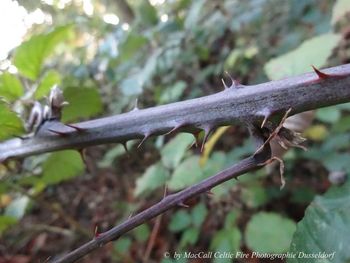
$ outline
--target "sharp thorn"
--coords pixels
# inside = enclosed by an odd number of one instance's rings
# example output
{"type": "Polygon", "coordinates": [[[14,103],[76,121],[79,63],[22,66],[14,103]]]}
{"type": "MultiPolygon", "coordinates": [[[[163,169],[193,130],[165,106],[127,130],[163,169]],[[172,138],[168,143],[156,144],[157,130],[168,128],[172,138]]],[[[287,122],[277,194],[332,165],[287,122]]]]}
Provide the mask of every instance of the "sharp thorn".
{"type": "Polygon", "coordinates": [[[324,73],[315,67],[316,66],[311,65],[315,73],[318,75],[319,79],[326,79],[330,77],[331,77],[331,76],[325,73],[324,73]]]}
{"type": "Polygon", "coordinates": [[[145,134],[143,139],[141,141],[137,147],[138,148],[140,148],[143,143],[148,139],[150,135],[149,134],[145,134]]]}
{"type": "Polygon", "coordinates": [[[94,230],[94,238],[97,238],[101,235],[98,231],[98,226],[96,223],[94,230]]]}
{"type": "Polygon", "coordinates": [[[189,205],[187,205],[183,202],[179,202],[181,203],[178,203],[178,206],[185,208],[189,208],[189,205]]]}
{"type": "Polygon", "coordinates": [[[168,135],[174,132],[180,128],[184,126],[184,124],[181,124],[177,125],[168,132],[163,135],[168,135]]]}
{"type": "Polygon", "coordinates": [[[135,104],[133,110],[131,111],[135,111],[139,110],[138,105],[138,98],[135,99],[135,104]]]}
{"type": "Polygon", "coordinates": [[[266,123],[267,119],[268,121],[269,115],[265,115],[263,121],[261,125],[261,128],[263,128],[266,123]]]}
{"type": "Polygon", "coordinates": [[[231,80],[231,86],[228,88],[233,88],[238,86],[241,84],[239,82],[234,79],[233,78],[226,70],[225,73],[231,80]]]}
{"type": "Polygon", "coordinates": [[[168,187],[166,184],[164,188],[163,198],[165,198],[167,196],[168,192],[168,187]]]}
{"type": "Polygon", "coordinates": [[[48,128],[48,132],[49,131],[53,133],[63,137],[68,135],[69,133],[62,132],[58,131],[48,128]]]}
{"type": "Polygon", "coordinates": [[[129,220],[133,215],[133,213],[131,212],[128,217],[129,220]]]}
{"type": "Polygon", "coordinates": [[[204,136],[201,147],[201,152],[203,152],[205,147],[205,144],[211,132],[212,128],[210,127],[206,127],[204,130],[205,133],[204,136]]]}
{"type": "Polygon", "coordinates": [[[78,126],[70,124],[64,124],[64,125],[76,130],[78,132],[82,132],[86,130],[86,129],[78,127],[78,126]]]}
{"type": "Polygon", "coordinates": [[[224,80],[225,79],[221,79],[222,82],[224,86],[225,91],[226,90],[230,88],[226,85],[226,84],[224,80]]]}
{"type": "Polygon", "coordinates": [[[193,135],[195,140],[193,142],[188,148],[189,149],[193,147],[195,145],[197,147],[198,147],[199,141],[199,132],[195,133],[192,133],[192,135],[193,135]]]}
{"type": "Polygon", "coordinates": [[[84,148],[80,149],[78,151],[81,157],[81,158],[86,166],[87,166],[86,155],[86,149],[84,148]]]}
{"type": "Polygon", "coordinates": [[[124,143],[120,143],[123,145],[124,149],[128,154],[129,152],[127,146],[127,142],[122,142],[124,143]]]}
{"type": "Polygon", "coordinates": [[[206,194],[210,197],[211,197],[215,194],[210,190],[209,190],[205,192],[207,193],[206,194]]]}

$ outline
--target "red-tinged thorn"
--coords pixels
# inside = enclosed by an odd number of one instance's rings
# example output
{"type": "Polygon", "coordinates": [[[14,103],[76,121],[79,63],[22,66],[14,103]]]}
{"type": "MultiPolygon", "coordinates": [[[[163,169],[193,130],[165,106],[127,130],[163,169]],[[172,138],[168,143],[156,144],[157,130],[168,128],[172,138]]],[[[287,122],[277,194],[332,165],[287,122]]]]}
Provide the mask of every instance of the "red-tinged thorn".
{"type": "Polygon", "coordinates": [[[313,69],[320,79],[326,79],[330,77],[331,77],[331,76],[325,73],[324,73],[312,65],[311,65],[313,69]]]}
{"type": "Polygon", "coordinates": [[[181,203],[178,203],[178,206],[185,208],[189,208],[189,205],[187,205],[183,202],[179,202],[181,203]]]}
{"type": "Polygon", "coordinates": [[[96,223],[94,230],[94,238],[97,238],[102,234],[98,232],[98,226],[96,223]]]}
{"type": "Polygon", "coordinates": [[[86,131],[86,129],[78,127],[78,126],[70,124],[64,124],[64,125],[76,130],[78,132],[82,132],[86,131]]]}
{"type": "Polygon", "coordinates": [[[210,197],[211,197],[215,194],[210,190],[209,190],[205,192],[207,193],[206,194],[210,197]]]}
{"type": "Polygon", "coordinates": [[[139,144],[137,148],[140,148],[143,143],[149,138],[150,134],[145,134],[144,137],[139,144]]]}
{"type": "Polygon", "coordinates": [[[48,128],[48,132],[49,131],[53,133],[63,137],[68,135],[69,133],[62,132],[58,131],[48,128]]]}

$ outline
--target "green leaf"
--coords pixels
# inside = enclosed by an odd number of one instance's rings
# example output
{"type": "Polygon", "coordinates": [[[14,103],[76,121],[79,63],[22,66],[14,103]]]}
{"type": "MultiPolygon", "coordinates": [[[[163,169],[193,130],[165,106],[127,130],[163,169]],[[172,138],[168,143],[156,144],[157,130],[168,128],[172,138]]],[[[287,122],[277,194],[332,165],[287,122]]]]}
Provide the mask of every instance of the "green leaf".
{"type": "Polygon", "coordinates": [[[97,89],[95,88],[74,87],[70,87],[64,90],[64,95],[65,99],[69,102],[69,105],[64,108],[62,120],[65,122],[76,120],[81,118],[85,118],[92,117],[98,114],[102,111],[102,103],[100,95],[97,89]]]}
{"type": "Polygon", "coordinates": [[[51,88],[56,84],[60,84],[61,80],[60,78],[60,74],[57,71],[53,70],[49,70],[44,76],[41,81],[38,87],[35,92],[34,97],[38,100],[49,94],[51,88]]]}
{"type": "Polygon", "coordinates": [[[118,61],[123,62],[130,60],[142,47],[148,43],[148,40],[144,36],[135,34],[136,33],[130,32],[127,38],[118,47],[120,51],[118,61]]]}
{"type": "Polygon", "coordinates": [[[148,239],[150,234],[150,230],[148,226],[149,225],[143,224],[135,228],[132,232],[135,237],[136,240],[140,242],[144,242],[148,239]]]}
{"type": "Polygon", "coordinates": [[[136,184],[135,195],[137,196],[144,195],[148,194],[159,187],[165,184],[166,181],[169,176],[169,172],[161,163],[157,163],[147,168],[145,172],[141,177],[137,179],[136,184]]]}
{"type": "Polygon", "coordinates": [[[178,101],[183,93],[187,86],[186,82],[182,81],[178,81],[173,85],[164,89],[159,99],[159,103],[168,103],[178,101]]]}
{"type": "Polygon", "coordinates": [[[16,49],[14,57],[14,64],[17,68],[21,74],[27,77],[32,80],[36,80],[39,76],[43,65],[45,61],[53,52],[56,46],[60,43],[68,39],[72,35],[73,31],[73,26],[69,25],[56,28],[55,30],[47,34],[42,34],[33,36],[28,40],[24,42],[16,49]]]}
{"type": "Polygon", "coordinates": [[[206,207],[203,203],[200,203],[192,209],[192,213],[191,214],[192,218],[192,222],[195,227],[200,228],[205,219],[208,212],[207,208],[206,207]]]}
{"type": "Polygon", "coordinates": [[[183,210],[178,210],[173,216],[170,222],[169,226],[169,230],[173,232],[178,232],[183,230],[189,226],[190,226],[191,222],[191,217],[188,213],[183,210]]]}
{"type": "Polygon", "coordinates": [[[14,101],[20,97],[24,94],[24,90],[22,85],[18,78],[14,75],[7,72],[6,72],[1,75],[0,76],[0,97],[2,96],[3,97],[10,101],[14,101]]]}
{"type": "Polygon", "coordinates": [[[148,2],[150,1],[141,1],[141,3],[138,9],[138,17],[139,17],[141,21],[143,26],[145,25],[150,26],[157,24],[158,20],[157,14],[157,10],[148,2]]]}
{"type": "MultiPolygon", "coordinates": [[[[210,249],[214,250],[220,254],[229,252],[235,254],[236,254],[236,252],[240,251],[240,246],[242,237],[240,231],[237,227],[233,227],[229,229],[223,229],[217,232],[212,240],[210,245],[210,249]]],[[[214,262],[222,263],[231,262],[233,260],[228,257],[215,257],[214,262]]]]}
{"type": "MultiPolygon", "coordinates": [[[[350,252],[349,248],[350,240],[350,211],[349,207],[350,201],[350,183],[349,181],[341,187],[332,187],[327,193],[322,196],[317,196],[315,199],[306,210],[304,218],[297,224],[297,229],[293,237],[292,243],[290,248],[290,252],[295,253],[315,254],[322,253],[330,254],[334,253],[334,258],[330,258],[326,259],[322,262],[328,262],[339,263],[348,262],[350,258],[350,252]]],[[[289,259],[288,262],[299,263],[305,262],[304,259],[297,259],[289,259]]],[[[307,261],[311,263],[315,263],[320,262],[320,259],[310,258],[307,261]]]]}
{"type": "Polygon", "coordinates": [[[321,121],[323,122],[332,124],[338,121],[339,121],[340,117],[341,117],[341,113],[339,109],[335,107],[325,107],[327,108],[322,108],[317,110],[316,113],[316,118],[321,121]]]}
{"type": "Polygon", "coordinates": [[[341,18],[345,16],[346,13],[350,12],[350,8],[349,1],[347,0],[337,0],[334,6],[333,7],[332,17],[331,22],[333,25],[337,23],[341,18]]]}
{"type": "Polygon", "coordinates": [[[123,255],[123,254],[127,253],[132,243],[131,239],[127,237],[121,237],[115,242],[114,243],[113,248],[117,255],[118,256],[123,255]]]}
{"type": "Polygon", "coordinates": [[[200,233],[198,229],[193,227],[186,229],[183,233],[181,237],[180,243],[179,244],[179,248],[184,248],[189,245],[194,245],[198,240],[199,235],[200,233]]]}
{"type": "Polygon", "coordinates": [[[11,226],[17,223],[18,221],[19,220],[14,217],[10,216],[8,216],[0,215],[0,235],[7,229],[11,226]]]}
{"type": "Polygon", "coordinates": [[[43,174],[41,178],[44,183],[49,184],[55,184],[60,182],[74,177],[82,173],[84,169],[84,165],[79,153],[73,150],[66,150],[51,154],[48,159],[44,162],[43,167],[43,174]]]}
{"type": "Polygon", "coordinates": [[[236,226],[236,222],[238,218],[240,215],[240,210],[236,209],[235,209],[231,211],[226,215],[225,221],[224,228],[229,229],[236,226]]]}
{"type": "Polygon", "coordinates": [[[0,133],[0,140],[3,140],[13,136],[22,134],[24,131],[23,123],[16,113],[12,112],[4,102],[0,100],[0,128],[1,126],[0,133]]]}
{"type": "MultiPolygon", "coordinates": [[[[98,163],[99,167],[104,168],[106,168],[112,165],[115,160],[126,153],[125,149],[123,145],[120,144],[112,148],[108,151],[105,154],[102,160],[98,163]]],[[[131,140],[127,142],[126,141],[127,149],[130,149],[136,142],[135,140],[131,140]]]]}
{"type": "Polygon", "coordinates": [[[242,199],[247,206],[252,208],[256,208],[267,203],[269,199],[267,194],[265,188],[259,185],[254,184],[243,188],[242,191],[242,199]]]}
{"type": "Polygon", "coordinates": [[[339,121],[333,125],[332,130],[334,132],[340,133],[344,133],[348,131],[350,131],[350,116],[346,116],[342,117],[340,121],[339,121]]]}
{"type": "Polygon", "coordinates": [[[299,47],[292,51],[276,58],[272,59],[265,64],[264,69],[269,78],[273,80],[284,78],[284,77],[296,75],[312,71],[311,64],[318,68],[322,67],[326,62],[328,58],[332,53],[332,51],[338,44],[342,36],[336,34],[328,33],[310,39],[302,43],[299,47]]]}
{"type": "Polygon", "coordinates": [[[166,144],[161,151],[161,158],[164,165],[169,168],[174,168],[178,166],[185,154],[188,148],[194,140],[193,135],[185,133],[180,133],[166,144]]]}
{"type": "Polygon", "coordinates": [[[185,29],[193,29],[196,25],[197,24],[199,19],[202,14],[201,11],[205,3],[205,0],[196,0],[195,2],[194,0],[189,10],[184,23],[185,29]]]}
{"type": "Polygon", "coordinates": [[[5,211],[5,215],[8,216],[15,218],[19,220],[20,219],[24,216],[27,206],[29,202],[29,198],[27,196],[23,196],[18,198],[17,198],[10,203],[6,208],[5,211]]]}
{"type": "Polygon", "coordinates": [[[120,85],[120,89],[122,92],[124,96],[135,96],[141,94],[143,90],[143,88],[144,82],[143,84],[141,73],[137,73],[130,76],[123,80],[120,85]]]}
{"type": "Polygon", "coordinates": [[[254,215],[248,223],[246,228],[245,235],[245,239],[247,244],[250,249],[256,252],[265,253],[281,253],[286,252],[289,248],[292,238],[294,231],[295,233],[296,226],[295,222],[287,218],[282,217],[280,214],[274,213],[261,212],[254,215]]]}
{"type": "Polygon", "coordinates": [[[199,157],[197,156],[191,156],[178,166],[172,175],[170,180],[168,184],[169,189],[174,190],[178,190],[184,188],[197,182],[201,179],[203,178],[203,173],[200,166],[199,165],[199,157]]]}

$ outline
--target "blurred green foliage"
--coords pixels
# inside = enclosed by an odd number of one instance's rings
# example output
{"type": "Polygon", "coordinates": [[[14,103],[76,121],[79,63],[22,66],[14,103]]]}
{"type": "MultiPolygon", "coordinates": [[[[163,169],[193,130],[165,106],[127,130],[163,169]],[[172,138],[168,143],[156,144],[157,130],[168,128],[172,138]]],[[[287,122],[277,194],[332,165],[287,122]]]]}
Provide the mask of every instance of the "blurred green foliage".
{"type": "MultiPolygon", "coordinates": [[[[121,8],[116,1],[93,1],[94,13],[89,15],[85,13],[79,1],[73,1],[61,9],[56,1],[51,5],[33,1],[18,1],[29,10],[41,9],[53,18],[53,25],[43,24],[32,28],[27,40],[17,47],[7,61],[18,69],[16,74],[10,73],[10,67],[4,67],[0,76],[0,95],[4,101],[0,101],[0,140],[23,134],[25,120],[33,100],[44,100],[52,85],[60,84],[70,105],[64,109],[63,121],[77,121],[98,116],[117,114],[134,108],[135,99],[139,97],[139,107],[147,107],[211,94],[222,90],[221,79],[226,71],[244,84],[252,84],[311,71],[310,65],[321,67],[339,64],[350,59],[350,51],[343,43],[346,39],[342,33],[346,26],[346,19],[349,8],[346,0],[328,1],[324,0],[288,1],[266,0],[233,1],[185,0],[169,1],[156,5],[141,0],[124,2],[132,11],[132,16],[126,18],[120,15],[118,24],[106,23],[103,19],[105,14],[120,13],[121,8]]],[[[230,181],[213,189],[214,195],[210,202],[202,197],[192,208],[172,212],[164,231],[177,241],[169,244],[171,251],[188,251],[194,248],[224,252],[253,251],[277,253],[303,250],[313,252],[330,249],[339,252],[338,262],[349,257],[338,244],[339,239],[346,244],[348,223],[345,203],[350,188],[345,186],[333,189],[327,194],[314,200],[323,210],[309,206],[302,221],[290,211],[293,207],[306,206],[320,190],[315,189],[330,183],[319,177],[320,166],[329,173],[339,171],[350,173],[349,157],[350,105],[346,104],[317,110],[314,123],[304,133],[309,139],[307,152],[292,150],[285,155],[287,188],[279,191],[278,173],[272,171],[274,180],[263,170],[245,175],[239,182],[230,181]],[[314,232],[319,244],[312,247],[309,234],[314,232]],[[202,239],[209,236],[211,241],[205,244],[202,239]],[[286,202],[282,207],[274,204],[286,202]],[[328,231],[335,229],[334,236],[328,231]],[[307,185],[310,176],[312,185],[307,185]],[[336,192],[337,198],[330,197],[336,192]]],[[[194,141],[193,135],[183,134],[161,136],[146,142],[145,153],[157,151],[160,155],[150,159],[129,156],[136,164],[125,161],[126,155],[121,145],[95,149],[99,172],[112,169],[120,183],[120,191],[124,190],[122,172],[117,167],[127,167],[127,180],[135,182],[135,187],[126,196],[135,198],[134,203],[118,201],[116,207],[121,218],[132,210],[139,209],[146,198],[155,202],[162,197],[165,185],[172,191],[177,191],[216,173],[252,153],[254,149],[246,131],[235,126],[225,132],[205,163],[201,166],[198,149],[189,148],[194,141]]],[[[31,212],[30,202],[18,201],[34,194],[39,196],[64,186],[61,182],[68,181],[73,184],[76,176],[92,172],[86,171],[78,153],[72,150],[27,158],[18,168],[14,162],[0,166],[0,188],[1,200],[10,197],[10,201],[1,205],[0,234],[20,220],[26,211],[31,212]]],[[[144,224],[114,243],[112,257],[116,260],[132,258],[132,243],[145,244],[150,236],[149,226],[144,224]]],[[[128,142],[131,152],[136,151],[136,141],[128,142]]],[[[216,259],[215,262],[231,262],[227,259],[216,259]]],[[[170,258],[161,262],[172,262],[170,258]]]]}

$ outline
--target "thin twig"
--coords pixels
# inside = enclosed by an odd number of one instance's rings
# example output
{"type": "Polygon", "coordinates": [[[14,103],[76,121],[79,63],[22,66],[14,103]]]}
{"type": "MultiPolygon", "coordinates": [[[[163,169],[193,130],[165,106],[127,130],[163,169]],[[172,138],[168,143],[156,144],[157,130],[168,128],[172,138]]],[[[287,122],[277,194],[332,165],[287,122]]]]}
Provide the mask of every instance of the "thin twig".
{"type": "Polygon", "coordinates": [[[122,235],[140,225],[170,209],[181,204],[186,200],[200,194],[208,192],[214,187],[224,182],[237,177],[247,172],[260,168],[262,163],[269,159],[271,152],[268,144],[263,151],[256,155],[244,159],[231,167],[216,174],[202,181],[179,192],[165,196],[161,201],[147,209],[134,216],[129,218],[121,224],[103,233],[75,250],[60,258],[52,261],[56,263],[65,263],[74,262],[87,254],[111,241],[118,239],[122,235]]]}

